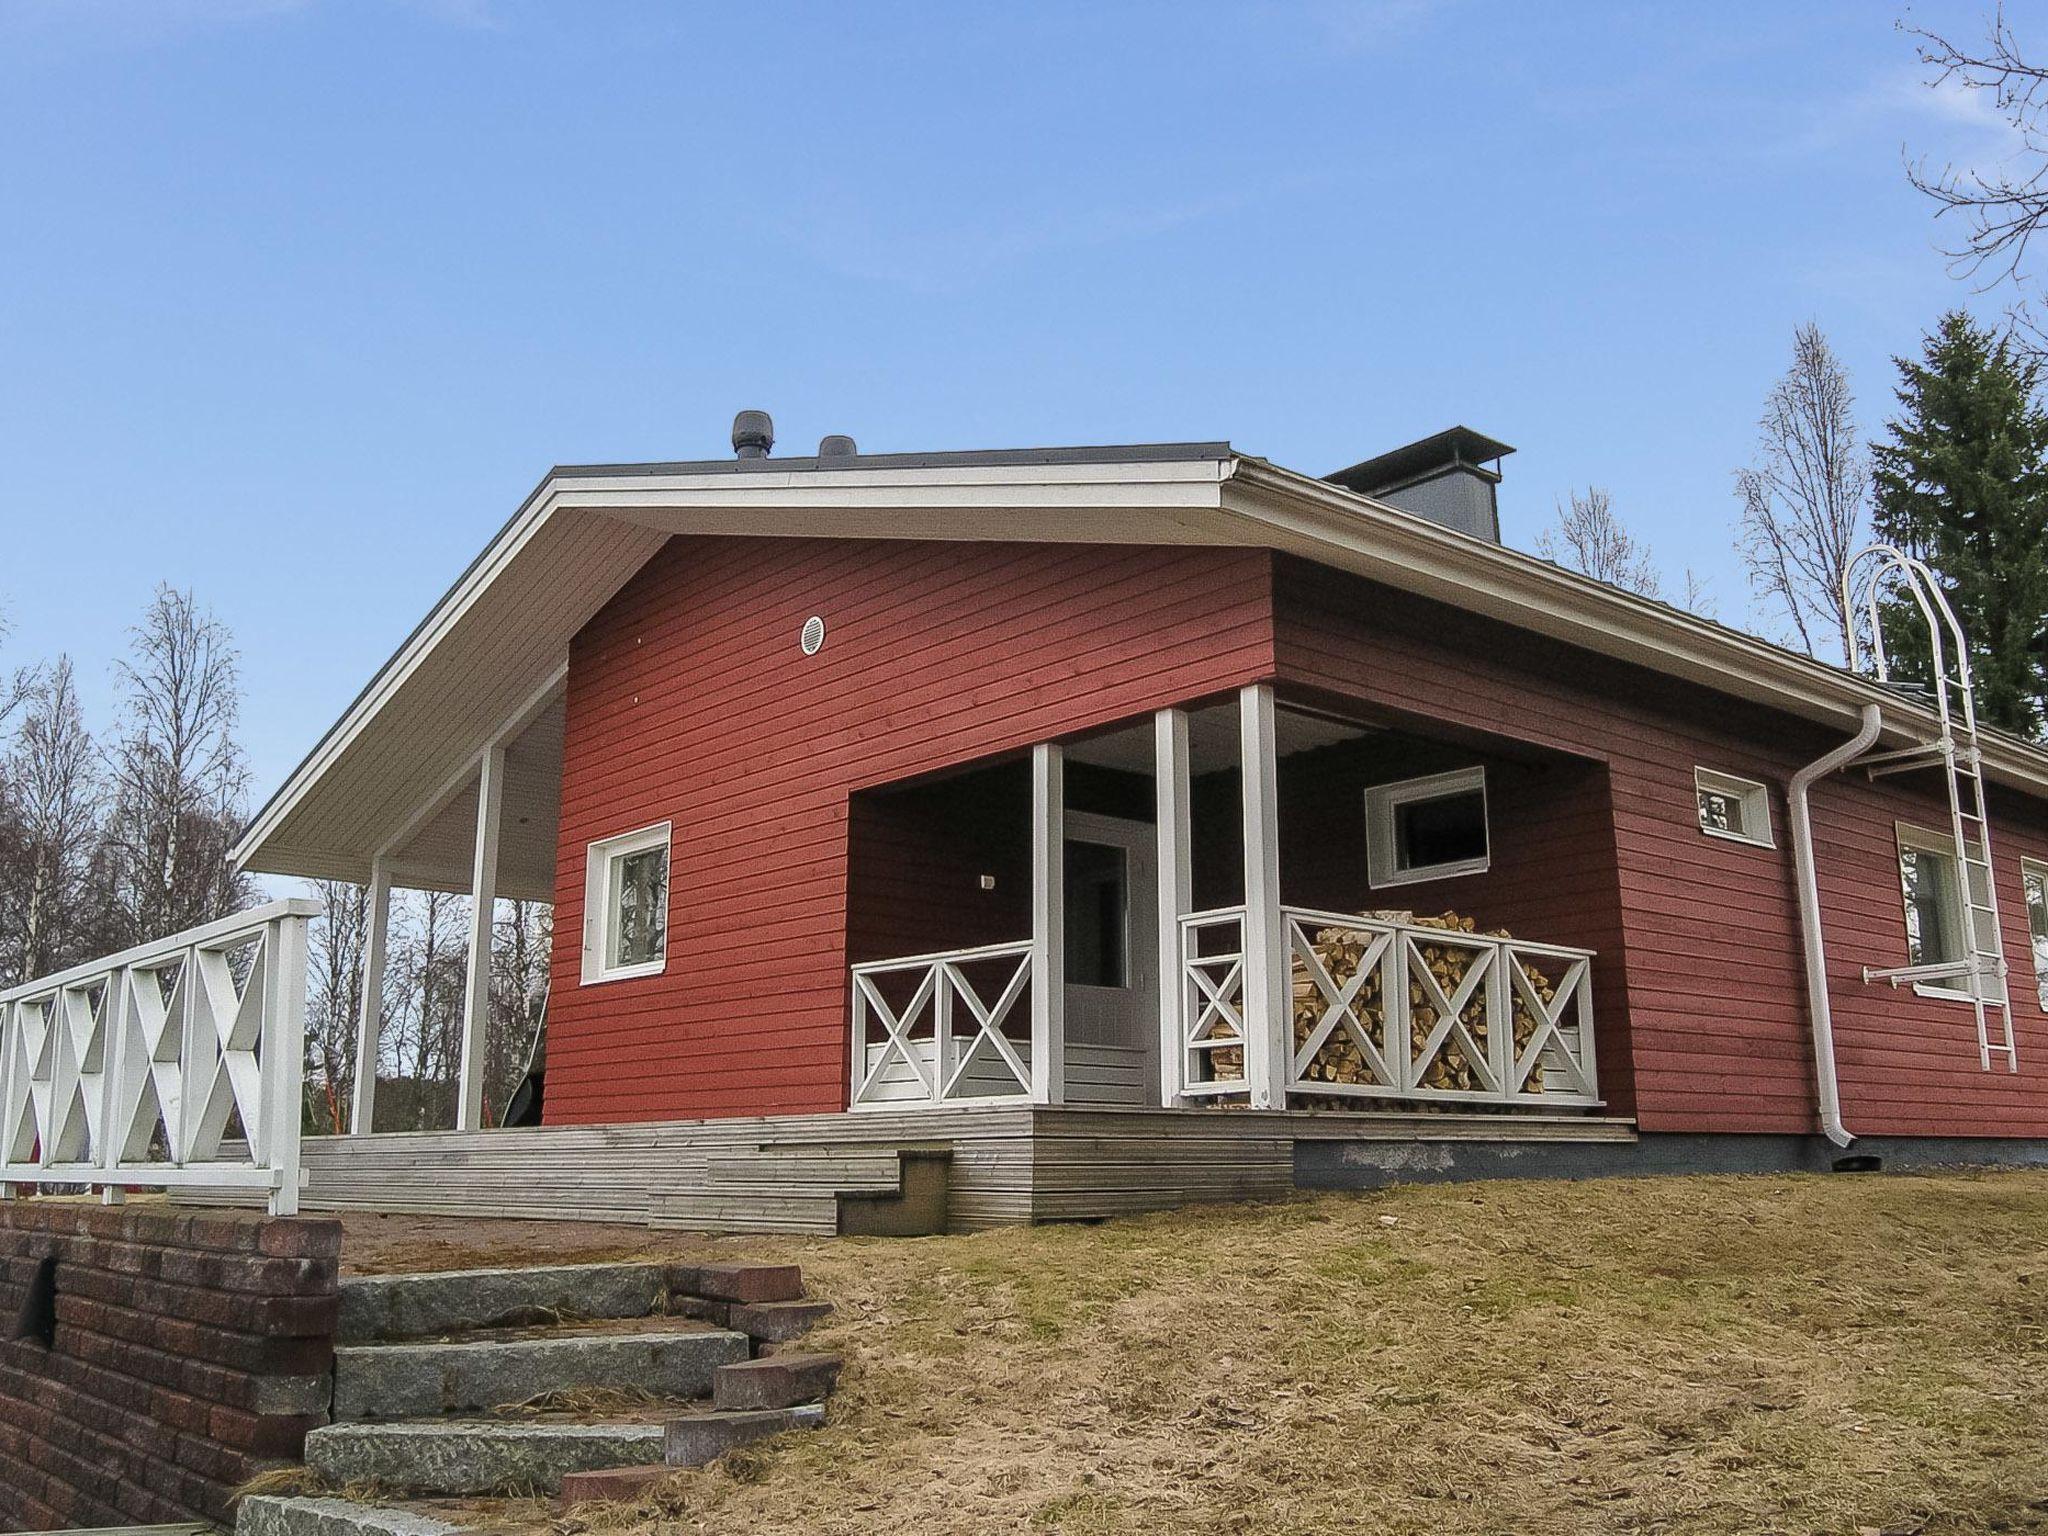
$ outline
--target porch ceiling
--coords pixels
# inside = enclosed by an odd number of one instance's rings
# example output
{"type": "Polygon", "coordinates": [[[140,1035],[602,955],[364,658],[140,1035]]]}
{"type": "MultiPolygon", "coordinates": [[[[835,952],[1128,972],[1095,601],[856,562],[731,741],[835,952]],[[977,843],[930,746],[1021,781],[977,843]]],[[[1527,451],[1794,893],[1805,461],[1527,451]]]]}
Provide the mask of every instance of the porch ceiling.
{"type": "MultiPolygon", "coordinates": [[[[1063,749],[1068,760],[1148,776],[1155,770],[1155,743],[1149,722],[1071,742],[1063,749]]],[[[1240,758],[1238,711],[1235,702],[1189,713],[1189,762],[1192,773],[1201,774],[1235,768],[1240,758]]],[[[1375,728],[1289,708],[1283,704],[1276,711],[1276,744],[1280,756],[1285,757],[1376,734],[1375,728]]]]}

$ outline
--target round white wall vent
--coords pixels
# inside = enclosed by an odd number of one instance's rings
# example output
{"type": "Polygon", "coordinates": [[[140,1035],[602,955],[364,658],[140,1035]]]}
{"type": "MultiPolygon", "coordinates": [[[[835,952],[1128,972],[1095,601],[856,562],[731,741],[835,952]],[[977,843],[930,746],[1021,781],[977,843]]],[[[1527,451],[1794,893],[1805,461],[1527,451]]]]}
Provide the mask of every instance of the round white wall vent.
{"type": "Polygon", "coordinates": [[[799,641],[802,652],[805,656],[813,656],[822,648],[826,632],[824,620],[820,616],[814,615],[806,620],[801,629],[799,641]]]}

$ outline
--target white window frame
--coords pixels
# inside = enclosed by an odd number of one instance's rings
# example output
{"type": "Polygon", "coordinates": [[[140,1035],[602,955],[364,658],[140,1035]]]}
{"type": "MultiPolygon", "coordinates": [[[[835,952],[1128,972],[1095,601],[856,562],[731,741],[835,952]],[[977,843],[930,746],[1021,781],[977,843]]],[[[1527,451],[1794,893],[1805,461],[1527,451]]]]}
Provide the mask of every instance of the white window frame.
{"type": "Polygon", "coordinates": [[[1366,787],[1364,793],[1367,829],[1368,884],[1377,889],[1481,873],[1490,868],[1491,838],[1485,767],[1477,766],[1438,774],[1366,787]],[[1485,852],[1476,858],[1405,869],[1398,867],[1397,809],[1412,803],[1469,794],[1476,789],[1480,793],[1485,852]]]}
{"type": "MultiPolygon", "coordinates": [[[[659,974],[667,970],[668,950],[665,936],[660,958],[621,966],[608,966],[612,920],[610,894],[612,865],[619,859],[655,848],[663,850],[667,862],[669,879],[664,890],[672,892],[673,856],[670,821],[591,842],[587,847],[584,928],[581,981],[587,985],[659,974]]],[[[665,894],[662,917],[665,928],[669,913],[668,900],[665,894]]]]}
{"type": "Polygon", "coordinates": [[[1768,784],[1762,782],[1703,767],[1695,766],[1695,819],[1703,835],[1753,846],[1775,848],[1768,784]],[[1701,795],[1712,793],[1736,800],[1740,805],[1745,831],[1737,832],[1707,826],[1702,818],[1701,795]],[[1760,832],[1747,829],[1760,827],[1760,832]]]}
{"type": "Polygon", "coordinates": [[[2044,1011],[2048,1011],[2048,968],[2043,965],[2040,950],[2035,946],[2032,924],[2033,905],[2028,899],[2028,882],[2038,882],[2048,894],[2048,863],[2032,858],[2022,858],[2020,862],[2022,878],[2022,905],[2028,920],[2029,945],[2037,986],[2037,997],[2044,1011]]]}
{"type": "MultiPolygon", "coordinates": [[[[1902,821],[1894,822],[1898,857],[1895,864],[1901,900],[1902,927],[1907,909],[1904,881],[1903,854],[1907,848],[1948,858],[1954,871],[1950,917],[1957,933],[1965,939],[1966,955],[1971,946],[1970,924],[1973,920],[1966,888],[1969,871],[1951,833],[1902,821]]],[[[1971,986],[1961,977],[1952,979],[1925,980],[1913,982],[1914,991],[1921,997],[1967,1002],[1971,1001],[1971,986]]],[[[1985,1000],[1998,1001],[1998,981],[1993,977],[1986,982],[1985,1000]]],[[[1972,843],[1968,847],[1981,859],[1982,844],[1972,843]]],[[[1995,872],[1985,871],[1985,878],[1994,878],[1995,872]]],[[[1938,964],[1943,962],[1924,960],[1916,963],[1938,964]]]]}

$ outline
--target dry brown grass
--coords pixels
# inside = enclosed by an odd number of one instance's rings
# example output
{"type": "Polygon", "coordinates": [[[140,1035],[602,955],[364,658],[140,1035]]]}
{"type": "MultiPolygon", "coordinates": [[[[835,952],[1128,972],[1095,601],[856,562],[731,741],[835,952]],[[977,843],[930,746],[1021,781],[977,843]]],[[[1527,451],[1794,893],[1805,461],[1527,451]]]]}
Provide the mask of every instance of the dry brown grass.
{"type": "Polygon", "coordinates": [[[977,1532],[1732,1533],[2048,1529],[2048,1174],[1729,1178],[1443,1186],[919,1241],[755,1242],[745,1248],[797,1258],[840,1313],[817,1339],[850,1357],[829,1428],[776,1441],[667,1484],[656,1499],[559,1520],[557,1531],[783,1531],[813,1536],[977,1532]]]}

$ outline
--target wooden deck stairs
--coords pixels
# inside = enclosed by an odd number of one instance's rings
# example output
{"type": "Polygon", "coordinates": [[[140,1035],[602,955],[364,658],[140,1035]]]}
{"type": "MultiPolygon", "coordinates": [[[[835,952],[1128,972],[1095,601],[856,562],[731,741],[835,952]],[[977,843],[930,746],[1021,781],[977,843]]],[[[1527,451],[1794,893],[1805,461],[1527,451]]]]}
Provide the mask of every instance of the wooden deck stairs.
{"type": "Polygon", "coordinates": [[[649,1191],[649,1225],[668,1230],[729,1233],[766,1232],[830,1235],[903,1236],[930,1235],[946,1231],[951,1153],[948,1147],[908,1145],[765,1145],[710,1152],[700,1167],[659,1183],[649,1191]]]}

